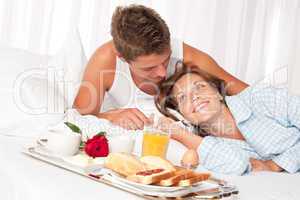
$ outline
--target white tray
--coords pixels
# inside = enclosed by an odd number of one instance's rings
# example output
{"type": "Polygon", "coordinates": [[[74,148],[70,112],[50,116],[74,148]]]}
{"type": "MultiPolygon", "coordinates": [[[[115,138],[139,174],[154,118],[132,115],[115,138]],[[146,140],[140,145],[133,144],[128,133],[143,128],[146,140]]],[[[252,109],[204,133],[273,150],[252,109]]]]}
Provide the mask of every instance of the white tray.
{"type": "MultiPolygon", "coordinates": [[[[35,150],[36,146],[28,146],[23,148],[22,152],[34,158],[45,162],[58,167],[75,173],[89,178],[96,181],[103,183],[122,190],[147,199],[166,199],[166,197],[183,197],[187,195],[192,193],[196,193],[209,190],[214,190],[218,189],[218,185],[208,182],[203,182],[195,186],[186,188],[180,188],[176,187],[176,190],[171,191],[172,189],[165,191],[166,190],[159,190],[147,189],[135,186],[134,184],[128,184],[127,182],[116,176],[109,170],[103,168],[91,169],[88,170],[71,164],[66,162],[60,157],[54,157],[50,155],[45,155],[35,150]]],[[[184,199],[191,199],[189,198],[181,198],[184,199]]]]}

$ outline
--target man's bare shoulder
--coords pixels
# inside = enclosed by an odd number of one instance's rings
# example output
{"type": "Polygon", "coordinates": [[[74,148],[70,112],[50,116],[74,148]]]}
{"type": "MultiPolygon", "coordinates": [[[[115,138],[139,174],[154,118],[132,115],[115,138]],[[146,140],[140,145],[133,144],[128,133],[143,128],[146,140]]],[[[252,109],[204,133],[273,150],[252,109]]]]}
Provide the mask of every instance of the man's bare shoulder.
{"type": "Polygon", "coordinates": [[[107,90],[111,87],[112,83],[113,83],[116,65],[116,61],[117,55],[114,49],[114,47],[112,41],[109,41],[100,46],[94,53],[91,57],[86,67],[85,71],[84,80],[96,83],[101,79],[103,79],[104,87],[107,90]]]}
{"type": "Polygon", "coordinates": [[[183,58],[184,62],[189,64],[198,66],[201,69],[211,74],[216,76],[221,79],[225,80],[226,84],[227,84],[228,94],[231,95],[239,93],[241,91],[248,86],[248,85],[235,77],[226,71],[221,67],[218,64],[210,55],[185,43],[183,43],[183,58]]]}
{"type": "Polygon", "coordinates": [[[195,58],[196,56],[198,60],[202,61],[206,61],[210,59],[211,59],[209,55],[206,53],[196,48],[185,43],[183,43],[183,57],[185,62],[192,62],[195,58]]]}
{"type": "Polygon", "coordinates": [[[213,74],[217,76],[220,75],[222,76],[221,70],[223,73],[223,70],[211,56],[204,52],[200,50],[185,43],[183,43],[183,59],[185,63],[198,66],[198,67],[207,72],[213,74]]]}
{"type": "Polygon", "coordinates": [[[90,66],[91,68],[100,70],[101,69],[115,69],[116,61],[117,54],[116,54],[112,41],[108,41],[99,47],[97,49],[89,60],[88,67],[90,66]]]}

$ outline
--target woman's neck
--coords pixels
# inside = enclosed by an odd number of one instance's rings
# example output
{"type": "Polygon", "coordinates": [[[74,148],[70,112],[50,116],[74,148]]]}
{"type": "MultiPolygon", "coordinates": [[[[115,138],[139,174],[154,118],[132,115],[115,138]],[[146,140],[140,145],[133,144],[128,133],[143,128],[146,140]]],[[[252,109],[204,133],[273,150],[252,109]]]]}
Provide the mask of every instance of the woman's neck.
{"type": "Polygon", "coordinates": [[[218,114],[208,122],[200,126],[204,127],[204,130],[213,135],[217,137],[222,137],[227,138],[244,140],[244,138],[237,127],[236,123],[230,111],[226,105],[222,104],[221,110],[219,114],[218,114]]]}

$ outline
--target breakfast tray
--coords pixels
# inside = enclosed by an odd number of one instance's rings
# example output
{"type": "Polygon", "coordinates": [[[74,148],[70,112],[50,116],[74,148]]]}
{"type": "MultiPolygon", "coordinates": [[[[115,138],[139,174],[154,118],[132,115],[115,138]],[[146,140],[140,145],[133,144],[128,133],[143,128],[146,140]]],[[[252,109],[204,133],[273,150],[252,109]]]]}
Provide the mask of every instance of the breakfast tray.
{"type": "Polygon", "coordinates": [[[201,183],[200,186],[192,187],[187,190],[183,190],[170,192],[166,193],[156,191],[146,192],[143,190],[124,183],[116,180],[111,174],[104,172],[108,170],[103,170],[104,173],[98,173],[101,172],[101,168],[97,173],[93,173],[95,169],[92,171],[84,169],[66,162],[62,159],[55,157],[44,155],[35,150],[35,146],[28,146],[23,149],[23,153],[31,157],[58,167],[62,169],[67,170],[90,179],[110,186],[143,198],[145,199],[154,200],[183,199],[181,200],[204,199],[219,199],[230,196],[230,199],[238,199],[238,191],[235,187],[222,184],[222,180],[212,179],[201,183]]]}

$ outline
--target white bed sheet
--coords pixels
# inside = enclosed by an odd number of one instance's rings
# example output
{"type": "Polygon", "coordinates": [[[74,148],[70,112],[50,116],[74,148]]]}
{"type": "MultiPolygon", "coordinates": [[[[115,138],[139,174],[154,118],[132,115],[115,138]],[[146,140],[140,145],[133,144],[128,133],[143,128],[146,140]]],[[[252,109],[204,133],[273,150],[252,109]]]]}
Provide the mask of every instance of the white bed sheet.
{"type": "Polygon", "coordinates": [[[22,153],[21,152],[23,145],[28,144],[31,140],[31,139],[7,137],[0,135],[0,158],[1,162],[0,169],[0,199],[3,200],[69,200],[98,200],[104,197],[111,199],[135,200],[140,198],[134,195],[110,187],[104,184],[99,183],[73,173],[34,159],[22,153]]]}
{"type": "MultiPolygon", "coordinates": [[[[22,147],[32,141],[32,138],[19,138],[0,135],[0,196],[1,200],[54,200],[83,200],[87,199],[92,200],[107,198],[112,199],[133,200],[141,198],[97,182],[92,181],[86,178],[34,159],[21,153],[22,147]]],[[[300,174],[294,174],[294,175],[282,173],[269,173],[263,172],[245,176],[224,176],[225,180],[229,180],[239,188],[240,192],[239,200],[298,200],[300,196],[300,192],[299,188],[300,182],[300,174]]],[[[172,143],[170,147],[172,152],[185,151],[180,147],[176,143],[172,143]]],[[[177,156],[171,155],[167,155],[171,158],[175,158],[177,156]]]]}

